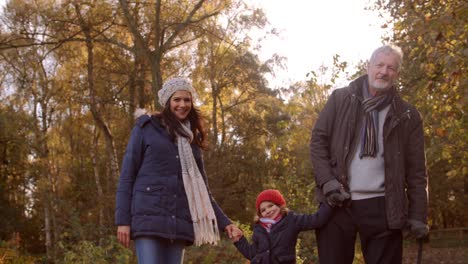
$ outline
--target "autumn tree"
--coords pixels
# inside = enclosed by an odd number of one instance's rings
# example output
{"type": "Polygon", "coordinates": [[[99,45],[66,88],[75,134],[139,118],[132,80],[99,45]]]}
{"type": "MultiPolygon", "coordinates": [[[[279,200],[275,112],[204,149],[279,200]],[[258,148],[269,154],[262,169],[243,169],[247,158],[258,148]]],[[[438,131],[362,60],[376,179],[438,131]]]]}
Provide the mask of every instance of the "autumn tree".
{"type": "Polygon", "coordinates": [[[145,8],[138,8],[142,3],[137,1],[130,3],[126,0],[119,0],[122,12],[129,30],[131,32],[138,54],[148,60],[151,71],[151,83],[154,99],[154,107],[159,109],[159,104],[156,95],[160,88],[161,90],[163,79],[163,61],[169,52],[190,42],[204,34],[203,28],[203,24],[206,19],[217,15],[224,8],[228,1],[210,1],[200,0],[196,2],[188,1],[182,1],[176,4],[170,1],[165,1],[157,0],[154,2],[144,2],[145,8]],[[137,13],[145,17],[139,24],[136,18],[138,17],[137,13]]]}
{"type": "Polygon", "coordinates": [[[467,37],[466,16],[468,5],[465,1],[456,0],[442,1],[411,1],[390,0],[377,2],[377,8],[390,13],[389,23],[393,25],[394,34],[391,40],[403,49],[405,56],[403,68],[401,75],[401,90],[404,97],[409,101],[415,104],[423,116],[426,140],[426,153],[430,188],[429,192],[430,204],[430,225],[434,228],[442,228],[464,226],[468,223],[468,215],[464,205],[468,195],[467,161],[468,157],[467,146],[465,89],[468,83],[466,77],[468,73],[466,55],[467,55],[466,42],[467,37]]]}
{"type": "MultiPolygon", "coordinates": [[[[148,1],[139,1],[128,4],[130,17],[136,24],[151,54],[143,52],[131,30],[121,4],[99,1],[47,1],[31,2],[18,0],[9,2],[1,18],[4,23],[0,40],[1,78],[3,102],[16,111],[30,117],[27,128],[27,144],[20,146],[26,148],[17,159],[24,171],[8,167],[2,171],[0,186],[4,187],[13,182],[11,189],[4,189],[5,212],[20,219],[26,226],[15,226],[5,231],[4,240],[13,232],[19,231],[21,235],[34,234],[36,238],[28,237],[28,243],[33,243],[38,251],[44,250],[47,261],[52,261],[74,255],[63,253],[72,251],[87,241],[104,245],[106,236],[115,233],[113,222],[113,209],[116,181],[118,174],[118,160],[121,160],[133,121],[128,118],[136,107],[147,107],[151,95],[156,98],[154,86],[155,68],[165,77],[183,73],[193,76],[196,87],[203,89],[209,85],[202,60],[197,60],[209,49],[220,47],[223,52],[214,54],[209,60],[226,61],[211,69],[216,81],[227,82],[216,98],[217,106],[213,107],[222,118],[216,117],[214,123],[220,124],[223,137],[223,152],[207,152],[207,168],[215,168],[209,174],[214,183],[216,193],[222,194],[231,187],[222,180],[235,179],[238,183],[259,179],[253,171],[257,169],[268,178],[268,155],[262,142],[269,140],[270,135],[262,126],[271,124],[275,118],[269,119],[270,99],[279,102],[268,86],[264,75],[272,71],[273,61],[261,62],[251,47],[244,28],[256,23],[263,24],[261,10],[254,10],[251,21],[239,16],[236,31],[222,32],[224,20],[217,20],[222,9],[231,7],[232,1],[186,3],[182,5],[161,1],[159,27],[155,25],[157,9],[148,9],[148,1]],[[203,51],[203,42],[218,33],[216,44],[203,51]],[[11,175],[27,182],[28,189],[17,186],[11,175]],[[11,198],[13,194],[19,197],[28,197],[24,205],[11,198]],[[221,174],[223,164],[232,168],[229,174],[221,174]],[[153,29],[158,29],[161,39],[155,42],[153,29]],[[219,162],[216,155],[222,155],[227,163],[219,162]],[[232,45],[234,38],[245,39],[232,45]],[[159,42],[162,46],[155,48],[154,44],[159,42]],[[11,211],[17,205],[18,212],[11,211]]],[[[227,211],[243,212],[243,207],[235,206],[235,200],[220,201],[227,211]]],[[[14,159],[9,149],[16,146],[8,142],[2,145],[4,161],[14,159]]],[[[211,114],[210,92],[200,91],[207,103],[201,110],[211,114]]],[[[246,9],[239,1],[237,6],[241,12],[246,9]]],[[[8,110],[2,117],[13,114],[13,110],[8,110]]],[[[246,186],[238,185],[237,191],[246,186]]],[[[18,132],[18,139],[24,135],[18,132]]]]}

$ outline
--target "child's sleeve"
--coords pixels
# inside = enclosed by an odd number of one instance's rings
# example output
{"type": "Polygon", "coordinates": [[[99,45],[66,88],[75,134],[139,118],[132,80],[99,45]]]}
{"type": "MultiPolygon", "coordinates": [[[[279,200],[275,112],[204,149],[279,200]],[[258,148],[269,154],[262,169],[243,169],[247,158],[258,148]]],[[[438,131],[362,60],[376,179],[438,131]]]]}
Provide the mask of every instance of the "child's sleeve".
{"type": "Polygon", "coordinates": [[[333,213],[333,209],[325,202],[326,203],[321,203],[321,204],[318,211],[314,214],[310,214],[296,215],[295,217],[296,225],[299,230],[300,231],[316,229],[323,227],[328,221],[333,213]]]}
{"type": "Polygon", "coordinates": [[[251,245],[243,235],[242,238],[238,241],[234,243],[235,247],[237,248],[239,252],[243,254],[246,259],[251,260],[255,257],[256,251],[256,246],[255,239],[256,238],[252,237],[253,241],[251,245]]]}

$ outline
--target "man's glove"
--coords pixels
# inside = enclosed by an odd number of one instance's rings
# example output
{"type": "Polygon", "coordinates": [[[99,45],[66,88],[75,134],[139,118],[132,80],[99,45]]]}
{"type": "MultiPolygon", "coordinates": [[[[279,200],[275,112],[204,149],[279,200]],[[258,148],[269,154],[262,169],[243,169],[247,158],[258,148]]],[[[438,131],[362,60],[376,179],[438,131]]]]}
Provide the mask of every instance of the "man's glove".
{"type": "Polygon", "coordinates": [[[350,198],[350,194],[345,191],[341,183],[340,183],[335,179],[332,180],[327,182],[321,187],[327,199],[327,202],[333,207],[340,207],[342,206],[344,201],[350,198]]]}
{"type": "Polygon", "coordinates": [[[410,230],[410,235],[416,238],[416,239],[420,239],[424,238],[428,235],[429,231],[429,229],[427,225],[422,222],[418,220],[409,219],[408,221],[408,225],[410,230]]]}

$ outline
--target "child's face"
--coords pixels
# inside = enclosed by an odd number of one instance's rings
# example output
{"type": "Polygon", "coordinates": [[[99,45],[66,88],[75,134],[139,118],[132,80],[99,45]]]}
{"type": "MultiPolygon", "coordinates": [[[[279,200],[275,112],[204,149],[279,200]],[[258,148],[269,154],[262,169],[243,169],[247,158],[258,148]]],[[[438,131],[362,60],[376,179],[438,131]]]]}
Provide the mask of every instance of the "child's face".
{"type": "Polygon", "coordinates": [[[260,213],[263,218],[275,219],[280,213],[280,207],[272,202],[268,201],[265,201],[260,204],[259,209],[260,213]]]}

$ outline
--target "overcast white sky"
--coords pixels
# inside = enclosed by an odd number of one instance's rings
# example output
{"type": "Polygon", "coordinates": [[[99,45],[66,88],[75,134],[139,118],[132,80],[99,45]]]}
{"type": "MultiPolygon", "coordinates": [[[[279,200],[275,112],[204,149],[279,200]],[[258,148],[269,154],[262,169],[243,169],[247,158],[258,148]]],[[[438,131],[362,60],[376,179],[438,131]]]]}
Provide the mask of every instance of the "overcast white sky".
{"type": "Polygon", "coordinates": [[[381,38],[390,30],[380,28],[384,23],[383,19],[378,17],[378,13],[364,9],[369,5],[369,0],[248,0],[251,2],[262,7],[272,25],[280,30],[281,38],[272,38],[262,44],[262,60],[270,57],[273,53],[277,53],[288,58],[288,71],[280,72],[277,77],[276,85],[285,84],[300,80],[306,80],[305,74],[313,70],[317,70],[320,65],[331,66],[333,55],[338,54],[349,63],[355,64],[360,60],[367,60],[373,50],[382,44],[381,38]]]}

